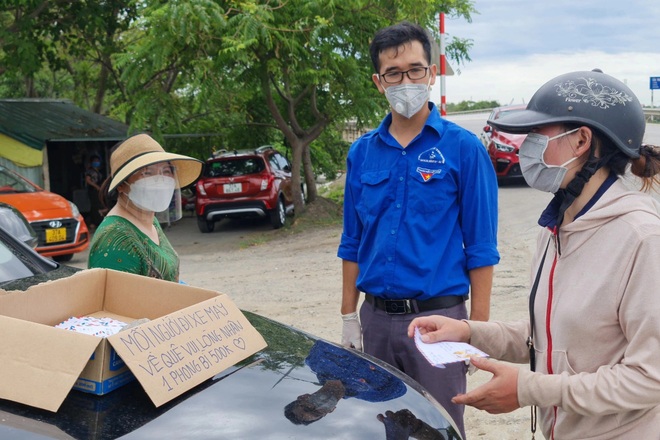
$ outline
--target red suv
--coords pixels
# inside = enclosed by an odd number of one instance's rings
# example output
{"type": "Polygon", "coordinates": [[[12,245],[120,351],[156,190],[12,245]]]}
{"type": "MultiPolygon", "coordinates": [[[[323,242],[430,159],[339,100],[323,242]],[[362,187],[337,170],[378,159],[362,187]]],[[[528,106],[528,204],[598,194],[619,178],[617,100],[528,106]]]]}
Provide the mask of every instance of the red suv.
{"type": "Polygon", "coordinates": [[[199,230],[204,233],[213,232],[215,222],[225,218],[262,218],[268,216],[274,229],[282,227],[285,223],[287,214],[293,211],[293,203],[291,179],[291,166],[288,160],[271,146],[263,146],[253,150],[236,150],[230,152],[223,150],[206,161],[202,177],[197,182],[195,208],[199,230]]]}
{"type": "MultiPolygon", "coordinates": [[[[501,181],[507,179],[518,179],[522,177],[518,156],[520,147],[526,136],[527,135],[504,133],[487,124],[483,129],[481,136],[482,141],[486,147],[492,163],[495,169],[498,180],[501,181]]],[[[511,105],[494,108],[489,116],[488,120],[495,120],[509,113],[525,110],[526,105],[511,105]]]]}

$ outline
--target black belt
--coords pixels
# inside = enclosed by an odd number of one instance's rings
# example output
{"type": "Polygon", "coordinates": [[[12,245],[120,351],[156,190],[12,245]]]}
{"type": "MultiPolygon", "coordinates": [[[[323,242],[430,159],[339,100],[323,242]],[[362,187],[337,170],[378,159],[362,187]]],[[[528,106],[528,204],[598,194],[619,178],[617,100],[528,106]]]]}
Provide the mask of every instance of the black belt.
{"type": "Polygon", "coordinates": [[[469,298],[469,295],[456,296],[456,295],[437,297],[422,301],[411,299],[385,299],[368,294],[365,295],[366,302],[373,305],[377,308],[383,310],[389,314],[405,314],[416,313],[452,307],[461,304],[469,298]]]}

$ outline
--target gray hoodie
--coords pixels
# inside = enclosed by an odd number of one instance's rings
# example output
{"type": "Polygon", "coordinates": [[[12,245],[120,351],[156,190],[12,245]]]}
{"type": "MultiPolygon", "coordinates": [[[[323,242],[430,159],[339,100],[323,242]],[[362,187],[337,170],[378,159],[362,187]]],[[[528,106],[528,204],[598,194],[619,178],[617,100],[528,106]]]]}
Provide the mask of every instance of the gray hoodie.
{"type": "MultiPolygon", "coordinates": [[[[518,378],[518,399],[521,406],[538,405],[542,432],[547,439],[660,439],[660,204],[648,195],[630,190],[618,179],[587,212],[560,229],[561,255],[557,255],[555,237],[545,228],[539,235],[536,254],[532,266],[532,278],[536,273],[548,241],[552,240],[545,261],[535,301],[535,325],[536,373],[522,368],[518,378]]],[[[471,343],[498,359],[521,363],[530,362],[526,340],[529,335],[529,320],[515,323],[487,322],[469,322],[472,334],[471,343]]]]}

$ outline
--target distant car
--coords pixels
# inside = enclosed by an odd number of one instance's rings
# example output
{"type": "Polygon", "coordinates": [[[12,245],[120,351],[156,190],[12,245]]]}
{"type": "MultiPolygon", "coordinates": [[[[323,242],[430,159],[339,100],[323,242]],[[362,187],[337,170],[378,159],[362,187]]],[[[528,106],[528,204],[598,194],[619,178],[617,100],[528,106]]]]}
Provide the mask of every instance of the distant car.
{"type": "Polygon", "coordinates": [[[45,256],[54,258],[59,261],[69,261],[74,255],[87,249],[89,245],[90,237],[88,229],[81,214],[75,204],[57,194],[45,190],[17,173],[4,167],[0,166],[0,201],[8,204],[19,210],[27,220],[37,235],[37,242],[36,251],[45,256]]]}
{"type": "Polygon", "coordinates": [[[282,154],[269,145],[252,150],[221,151],[206,161],[203,173],[196,185],[196,194],[195,207],[199,230],[204,233],[213,232],[215,222],[226,218],[263,218],[268,217],[274,229],[278,229],[285,224],[287,215],[293,212],[292,176],[290,163],[282,154]]]}
{"type": "MultiPolygon", "coordinates": [[[[137,380],[104,395],[98,396],[73,389],[55,413],[0,398],[0,439],[34,440],[43,438],[88,440],[141,439],[324,439],[332,438],[345,440],[422,438],[430,440],[459,440],[460,435],[444,409],[415,381],[391,366],[360,352],[347,349],[256,314],[244,311],[245,316],[267,341],[267,347],[157,408],[137,380]]],[[[81,269],[68,268],[38,254],[4,230],[0,228],[0,287],[6,290],[24,290],[37,283],[68,276],[81,269]]]]}
{"type": "MultiPolygon", "coordinates": [[[[498,179],[500,181],[507,179],[521,179],[522,175],[519,163],[519,148],[526,136],[527,135],[503,133],[490,125],[486,125],[481,135],[481,139],[487,149],[498,179]]],[[[494,108],[488,118],[490,120],[494,120],[512,112],[520,111],[525,109],[527,105],[511,105],[494,108]]]]}

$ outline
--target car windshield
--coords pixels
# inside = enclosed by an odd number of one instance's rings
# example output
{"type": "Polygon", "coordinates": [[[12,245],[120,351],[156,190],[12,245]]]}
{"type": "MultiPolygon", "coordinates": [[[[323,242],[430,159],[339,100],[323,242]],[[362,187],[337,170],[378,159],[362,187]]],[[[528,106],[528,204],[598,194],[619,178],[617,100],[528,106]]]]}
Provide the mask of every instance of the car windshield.
{"type": "Polygon", "coordinates": [[[0,283],[1,283],[27,277],[34,275],[31,269],[8,248],[4,242],[0,240],[0,283]]]}
{"type": "Polygon", "coordinates": [[[263,160],[257,157],[244,157],[240,158],[229,158],[218,161],[207,163],[205,174],[206,177],[233,177],[258,173],[262,172],[265,168],[263,160]]]}
{"type": "Polygon", "coordinates": [[[499,112],[496,118],[497,119],[501,118],[506,115],[524,110],[525,110],[524,106],[523,108],[519,108],[513,109],[503,110],[499,112]]]}
{"type": "Polygon", "coordinates": [[[0,228],[21,241],[30,245],[36,244],[36,234],[30,225],[20,212],[8,205],[0,204],[0,228]]]}
{"type": "Polygon", "coordinates": [[[35,192],[36,188],[20,177],[12,173],[5,169],[0,167],[0,193],[16,193],[35,192]]]}

